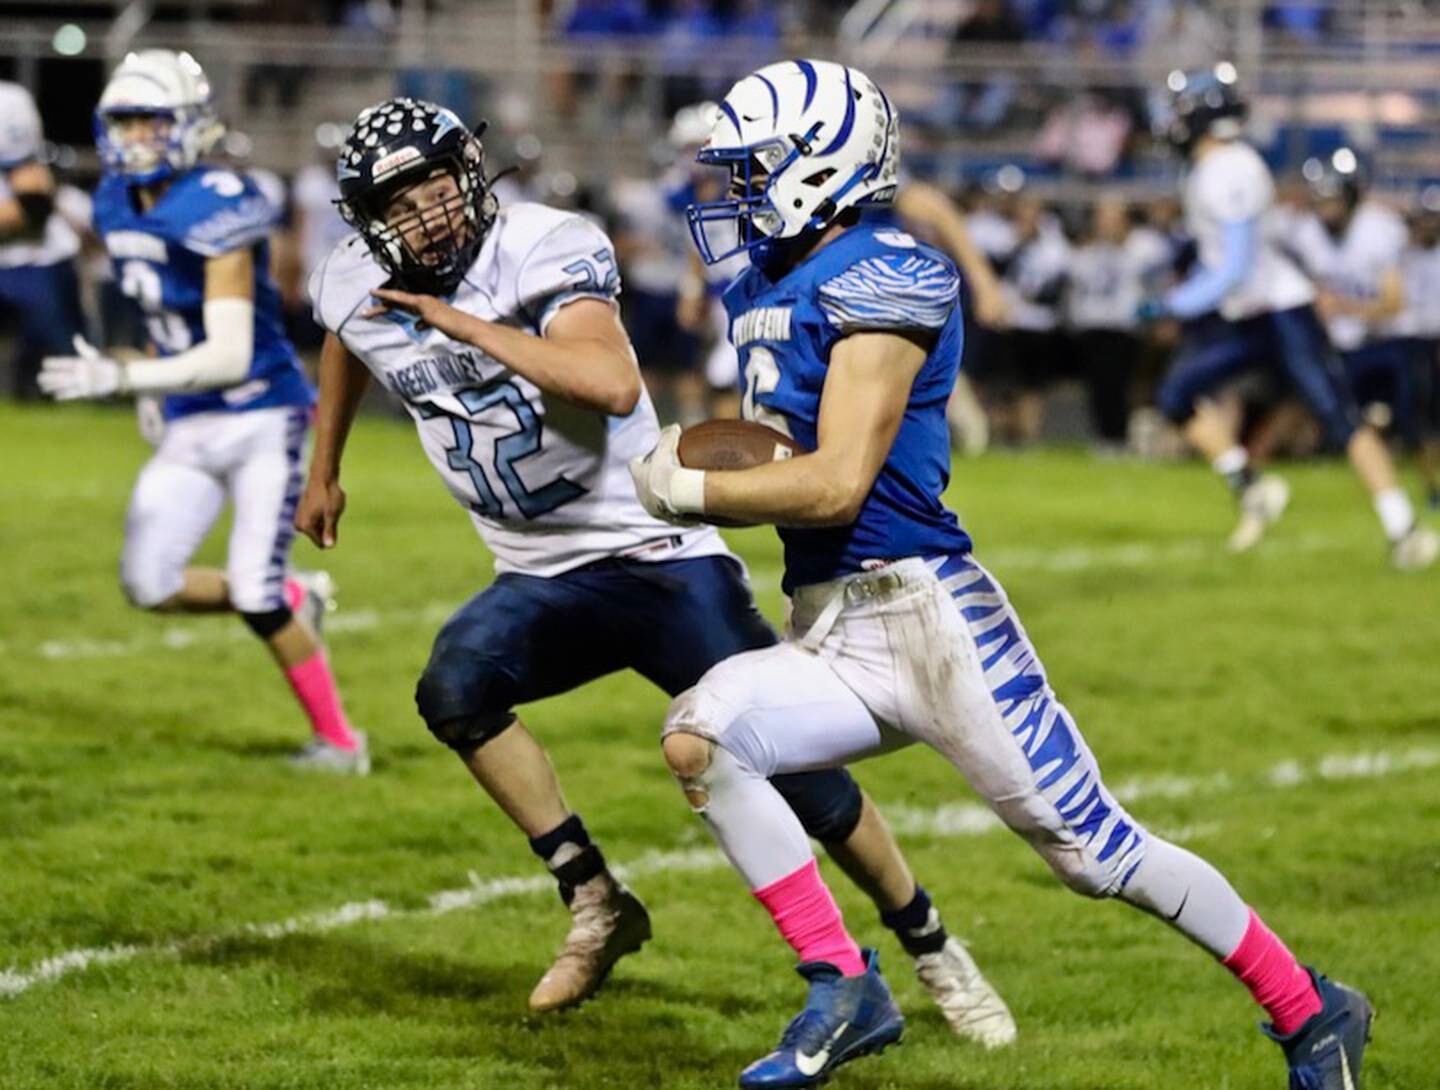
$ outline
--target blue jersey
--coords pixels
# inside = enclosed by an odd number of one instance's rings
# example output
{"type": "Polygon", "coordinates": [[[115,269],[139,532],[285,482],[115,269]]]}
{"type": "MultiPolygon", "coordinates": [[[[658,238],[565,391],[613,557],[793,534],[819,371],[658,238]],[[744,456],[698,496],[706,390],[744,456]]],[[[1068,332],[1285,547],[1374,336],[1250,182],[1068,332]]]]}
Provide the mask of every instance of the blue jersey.
{"type": "Polygon", "coordinates": [[[162,357],[180,353],[205,339],[203,316],[206,259],[244,248],[254,249],[254,356],[246,378],[232,387],[166,396],[163,409],[167,419],[203,412],[228,412],[312,404],[315,396],[284,333],[280,296],[269,275],[268,235],[275,222],[276,210],[249,178],[229,170],[199,166],[178,176],[149,211],[139,211],[123,176],[106,175],[94,197],[94,224],[111,255],[120,289],[143,309],[150,338],[162,357]]]}
{"type": "Polygon", "coordinates": [[[816,449],[820,401],[832,348],[843,336],[864,331],[918,332],[934,342],[914,382],[895,442],[854,524],[836,528],[779,528],[785,548],[785,591],[860,571],[879,560],[968,552],[972,541],[940,499],[949,479],[950,450],[945,408],[957,376],[963,340],[958,272],[948,257],[888,224],[865,219],[773,282],[758,266],[748,269],[724,294],[732,338],[740,359],[744,417],[786,431],[806,450],[816,449]]]}

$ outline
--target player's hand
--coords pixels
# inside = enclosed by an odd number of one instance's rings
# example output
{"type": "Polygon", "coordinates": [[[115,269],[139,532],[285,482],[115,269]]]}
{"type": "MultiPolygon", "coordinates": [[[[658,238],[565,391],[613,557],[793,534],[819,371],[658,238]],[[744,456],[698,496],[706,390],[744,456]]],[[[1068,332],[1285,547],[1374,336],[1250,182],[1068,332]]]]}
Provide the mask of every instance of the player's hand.
{"type": "Polygon", "coordinates": [[[295,511],[294,520],[295,528],[311,540],[314,544],[323,549],[333,548],[338,540],[337,527],[346,505],[346,494],[337,481],[328,482],[311,480],[307,484],[295,511]]]}
{"type": "Polygon", "coordinates": [[[371,293],[377,304],[365,312],[365,318],[376,317],[390,311],[401,311],[417,316],[419,325],[433,327],[450,336],[458,336],[457,330],[462,323],[468,320],[468,316],[443,300],[433,295],[413,293],[387,288],[377,288],[371,293]]]}
{"type": "Polygon", "coordinates": [[[637,496],[645,510],[654,517],[680,525],[698,525],[699,520],[691,516],[703,509],[703,472],[682,467],[678,455],[678,445],[681,433],[680,425],[672,424],[661,431],[657,445],[645,456],[632,458],[629,465],[637,496]],[[682,493],[694,492],[697,481],[700,494],[697,507],[694,495],[676,495],[676,484],[680,485],[682,493]]]}
{"type": "Polygon", "coordinates": [[[104,398],[124,391],[124,370],[119,362],[102,354],[81,336],[76,334],[73,341],[76,355],[45,357],[37,382],[44,393],[59,401],[104,398]]]}

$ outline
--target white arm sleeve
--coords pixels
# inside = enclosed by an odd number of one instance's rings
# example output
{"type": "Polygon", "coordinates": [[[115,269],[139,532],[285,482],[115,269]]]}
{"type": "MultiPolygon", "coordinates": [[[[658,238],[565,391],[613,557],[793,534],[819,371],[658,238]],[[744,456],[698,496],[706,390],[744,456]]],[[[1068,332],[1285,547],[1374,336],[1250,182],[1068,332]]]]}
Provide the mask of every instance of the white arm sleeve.
{"type": "Polygon", "coordinates": [[[204,302],[203,319],[206,336],[204,341],[184,352],[164,359],[140,361],[123,365],[121,389],[126,392],[145,393],[186,392],[230,386],[240,382],[248,374],[252,361],[254,334],[254,304],[251,299],[228,297],[204,302]]]}

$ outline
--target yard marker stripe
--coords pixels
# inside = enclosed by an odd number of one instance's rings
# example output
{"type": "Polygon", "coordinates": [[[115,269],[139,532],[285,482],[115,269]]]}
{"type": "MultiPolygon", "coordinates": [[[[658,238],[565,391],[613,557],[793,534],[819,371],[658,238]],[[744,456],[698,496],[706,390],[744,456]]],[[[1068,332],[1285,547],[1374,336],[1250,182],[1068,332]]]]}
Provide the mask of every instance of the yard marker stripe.
{"type": "MultiPolygon", "coordinates": [[[[128,962],[140,958],[173,959],[205,953],[229,942],[257,939],[277,941],[290,936],[323,934],[366,921],[436,917],[506,898],[545,894],[553,889],[553,878],[545,875],[509,876],[485,880],[472,871],[468,887],[432,893],[423,909],[398,908],[382,900],[352,902],[330,909],[298,915],[278,922],[245,924],[234,931],[147,945],[128,944],[66,951],[23,969],[0,970],[0,998],[15,998],[39,986],[91,968],[128,962]]],[[[1329,754],[1308,766],[1292,760],[1274,765],[1259,776],[1259,786],[1281,792],[1314,780],[1330,782],[1381,778],[1440,767],[1440,748],[1415,748],[1406,750],[1329,754]]],[[[986,835],[1002,826],[988,808],[972,802],[931,808],[889,807],[886,815],[897,833],[948,838],[986,835]]],[[[1112,792],[1126,803],[1149,798],[1180,798],[1257,787],[1254,777],[1235,778],[1221,773],[1195,777],[1171,776],[1139,778],[1122,783],[1112,792]]],[[[655,873],[697,872],[721,869],[728,863],[714,848],[695,849],[648,853],[613,869],[617,876],[628,881],[655,873]]],[[[1212,835],[1219,827],[1211,823],[1155,832],[1176,841],[1212,835]]]]}
{"type": "MultiPolygon", "coordinates": [[[[986,566],[1006,577],[1011,573],[1034,572],[1065,574],[1095,570],[1151,568],[1191,562],[1238,563],[1224,552],[1218,540],[1206,539],[1183,539],[1167,543],[1140,542],[1094,547],[1077,547],[1053,549],[1005,548],[984,552],[986,566]]],[[[36,644],[0,643],[0,655],[35,655],[51,661],[98,659],[190,650],[219,644],[253,642],[253,637],[243,626],[225,623],[220,617],[200,621],[168,621],[161,627],[150,618],[142,622],[153,631],[114,639],[51,639],[36,644]]],[[[343,610],[325,620],[326,634],[366,632],[397,625],[442,623],[460,605],[460,600],[430,603],[415,608],[343,610]]],[[[1309,534],[1267,542],[1258,557],[1324,553],[1365,547],[1361,539],[1325,534],[1309,534]]],[[[753,585],[759,590],[774,590],[779,588],[779,568],[767,565],[750,565],[753,585]]]]}

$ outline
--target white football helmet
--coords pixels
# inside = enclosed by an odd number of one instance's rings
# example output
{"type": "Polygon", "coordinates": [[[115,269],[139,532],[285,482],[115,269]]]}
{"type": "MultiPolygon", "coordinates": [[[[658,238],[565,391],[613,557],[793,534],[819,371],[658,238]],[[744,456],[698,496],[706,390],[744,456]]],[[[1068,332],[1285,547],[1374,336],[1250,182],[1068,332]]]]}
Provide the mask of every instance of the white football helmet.
{"type": "Polygon", "coordinates": [[[686,210],[691,232],[703,259],[710,264],[773,241],[794,238],[807,231],[824,229],[849,207],[890,203],[896,189],[899,160],[899,116],[887,97],[869,77],[854,68],[819,60],[794,60],[767,65],[736,83],[719,106],[719,116],[697,161],[730,169],[732,186],[726,200],[693,204],[686,210]],[[716,238],[731,248],[717,253],[716,238]]]}
{"type": "Polygon", "coordinates": [[[108,171],[121,174],[134,184],[148,184],[189,169],[220,140],[225,130],[215,113],[210,84],[202,68],[189,53],[157,49],[128,54],[107,83],[96,110],[96,141],[102,163],[108,171]],[[138,116],[156,118],[158,122],[153,139],[136,139],[123,132],[123,119],[138,116]]]}

